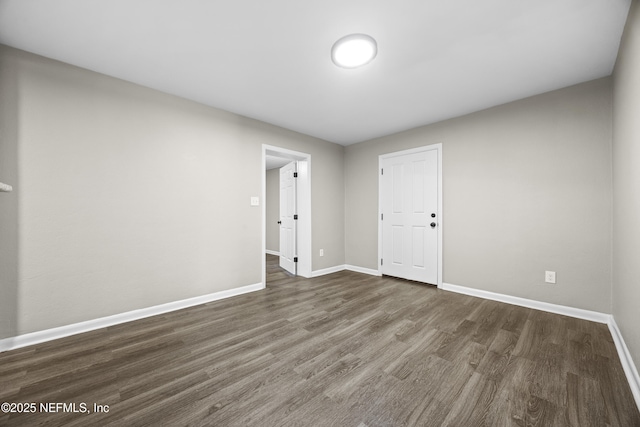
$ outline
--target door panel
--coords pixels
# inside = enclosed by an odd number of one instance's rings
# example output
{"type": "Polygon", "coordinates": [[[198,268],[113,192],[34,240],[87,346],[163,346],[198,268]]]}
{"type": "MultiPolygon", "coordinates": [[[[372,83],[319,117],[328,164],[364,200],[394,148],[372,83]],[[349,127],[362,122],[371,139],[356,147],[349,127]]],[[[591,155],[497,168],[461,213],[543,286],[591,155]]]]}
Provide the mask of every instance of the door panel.
{"type": "Polygon", "coordinates": [[[438,219],[431,216],[438,213],[438,150],[427,150],[423,152],[395,156],[382,159],[383,174],[381,178],[382,236],[382,273],[398,277],[434,284],[438,284],[438,219]],[[435,228],[430,224],[435,223],[435,228]]]}
{"type": "Polygon", "coordinates": [[[425,234],[426,230],[425,227],[419,226],[412,226],[412,256],[413,258],[412,263],[413,267],[418,268],[425,268],[425,234]]]}
{"type": "Polygon", "coordinates": [[[404,245],[403,240],[404,231],[402,226],[392,226],[392,243],[393,253],[392,260],[393,264],[398,265],[404,265],[403,250],[404,245]]]}
{"type": "Polygon", "coordinates": [[[296,213],[296,180],[293,175],[296,171],[296,162],[291,162],[280,169],[280,258],[279,262],[281,267],[293,274],[296,274],[296,264],[294,259],[296,256],[296,220],[293,218],[296,213]]]}
{"type": "Polygon", "coordinates": [[[392,187],[392,192],[391,196],[393,200],[393,214],[402,214],[405,208],[404,201],[403,181],[405,173],[404,164],[400,163],[400,164],[393,164],[392,187]]]}
{"type": "Polygon", "coordinates": [[[425,214],[425,191],[426,169],[426,161],[413,161],[413,178],[412,195],[413,205],[412,203],[413,213],[420,214],[425,214]]]}

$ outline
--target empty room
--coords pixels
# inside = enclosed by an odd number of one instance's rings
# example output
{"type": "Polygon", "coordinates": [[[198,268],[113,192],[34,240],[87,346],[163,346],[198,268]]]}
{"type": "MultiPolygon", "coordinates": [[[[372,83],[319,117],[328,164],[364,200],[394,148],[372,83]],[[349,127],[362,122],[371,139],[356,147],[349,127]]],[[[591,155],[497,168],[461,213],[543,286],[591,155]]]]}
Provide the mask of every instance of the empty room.
{"type": "Polygon", "coordinates": [[[640,426],[640,3],[636,0],[336,1],[0,0],[0,426],[119,426],[640,426]]]}

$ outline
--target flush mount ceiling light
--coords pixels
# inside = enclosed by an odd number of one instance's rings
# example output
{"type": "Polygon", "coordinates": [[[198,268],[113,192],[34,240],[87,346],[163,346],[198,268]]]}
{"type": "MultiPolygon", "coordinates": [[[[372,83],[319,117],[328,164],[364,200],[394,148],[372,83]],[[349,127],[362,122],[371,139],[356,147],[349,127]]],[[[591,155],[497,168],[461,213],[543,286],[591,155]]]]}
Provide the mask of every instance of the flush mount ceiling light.
{"type": "Polygon", "coordinates": [[[356,68],[365,65],[374,59],[377,54],[377,42],[371,37],[364,34],[351,34],[340,39],[333,45],[331,53],[333,62],[338,66],[345,68],[356,68]]]}

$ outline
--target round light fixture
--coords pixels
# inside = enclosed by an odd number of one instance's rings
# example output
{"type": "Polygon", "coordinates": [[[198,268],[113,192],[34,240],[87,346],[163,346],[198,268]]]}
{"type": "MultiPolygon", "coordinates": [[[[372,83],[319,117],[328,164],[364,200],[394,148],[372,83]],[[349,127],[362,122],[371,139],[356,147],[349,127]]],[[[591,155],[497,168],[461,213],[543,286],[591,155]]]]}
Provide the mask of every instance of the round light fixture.
{"type": "Polygon", "coordinates": [[[377,54],[377,43],[372,37],[364,34],[351,34],[340,39],[333,45],[331,53],[333,62],[338,66],[345,68],[356,68],[365,65],[374,59],[377,54]]]}

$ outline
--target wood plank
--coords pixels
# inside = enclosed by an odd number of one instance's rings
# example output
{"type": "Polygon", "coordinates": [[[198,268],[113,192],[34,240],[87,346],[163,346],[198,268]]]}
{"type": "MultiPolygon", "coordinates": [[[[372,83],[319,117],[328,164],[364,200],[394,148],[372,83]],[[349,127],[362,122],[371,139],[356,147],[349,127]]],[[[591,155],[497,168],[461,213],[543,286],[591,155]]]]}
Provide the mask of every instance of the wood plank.
{"type": "Polygon", "coordinates": [[[573,427],[602,426],[610,425],[604,404],[604,402],[600,397],[601,393],[599,383],[595,380],[570,373],[567,376],[566,383],[568,398],[568,402],[566,410],[566,416],[567,424],[573,427]]]}

